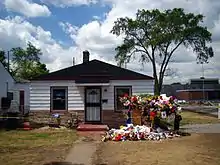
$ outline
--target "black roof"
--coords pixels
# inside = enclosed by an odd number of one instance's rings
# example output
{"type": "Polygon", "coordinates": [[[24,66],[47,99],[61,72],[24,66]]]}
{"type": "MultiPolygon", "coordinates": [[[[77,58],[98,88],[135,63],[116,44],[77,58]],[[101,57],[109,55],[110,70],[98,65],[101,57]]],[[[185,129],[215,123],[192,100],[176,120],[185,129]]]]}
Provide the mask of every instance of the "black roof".
{"type": "Polygon", "coordinates": [[[147,80],[153,79],[155,78],[142,74],[126,69],[113,65],[97,60],[91,60],[91,61],[76,65],[63,69],[43,75],[42,75],[31,80],[75,80],[77,84],[78,83],[89,83],[100,82],[104,83],[105,82],[109,82],[109,80],[136,80],[140,79],[147,80]]]}

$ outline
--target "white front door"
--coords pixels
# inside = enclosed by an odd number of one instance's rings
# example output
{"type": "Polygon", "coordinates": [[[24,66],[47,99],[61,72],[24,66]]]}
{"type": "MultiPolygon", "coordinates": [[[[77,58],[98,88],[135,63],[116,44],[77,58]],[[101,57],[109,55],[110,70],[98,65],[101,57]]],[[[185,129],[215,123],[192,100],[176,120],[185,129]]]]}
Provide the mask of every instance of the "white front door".
{"type": "Polygon", "coordinates": [[[101,122],[101,87],[87,87],[85,90],[85,122],[101,122]]]}

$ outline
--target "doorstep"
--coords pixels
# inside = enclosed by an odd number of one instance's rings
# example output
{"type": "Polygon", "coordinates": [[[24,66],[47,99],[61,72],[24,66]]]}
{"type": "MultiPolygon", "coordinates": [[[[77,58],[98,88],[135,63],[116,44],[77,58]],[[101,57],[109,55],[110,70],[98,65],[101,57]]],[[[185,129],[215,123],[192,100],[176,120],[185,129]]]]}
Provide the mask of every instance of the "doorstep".
{"type": "Polygon", "coordinates": [[[106,125],[102,125],[92,124],[81,124],[77,127],[77,131],[100,131],[100,132],[104,131],[108,131],[109,129],[110,128],[106,125]]]}

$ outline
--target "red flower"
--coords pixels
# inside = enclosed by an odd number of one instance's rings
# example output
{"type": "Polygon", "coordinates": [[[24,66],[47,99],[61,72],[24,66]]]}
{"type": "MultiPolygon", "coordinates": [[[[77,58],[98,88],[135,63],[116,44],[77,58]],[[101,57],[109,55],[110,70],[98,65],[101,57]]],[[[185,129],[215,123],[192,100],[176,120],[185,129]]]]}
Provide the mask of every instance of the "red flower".
{"type": "Polygon", "coordinates": [[[116,141],[120,141],[122,139],[122,135],[120,134],[116,136],[115,139],[116,141]]]}
{"type": "Polygon", "coordinates": [[[137,97],[135,96],[132,97],[132,102],[136,102],[137,101],[137,97]]]}
{"type": "Polygon", "coordinates": [[[151,110],[150,115],[151,117],[155,117],[156,116],[156,112],[152,111],[151,110]]]}
{"type": "Polygon", "coordinates": [[[128,97],[129,95],[128,94],[124,94],[124,97],[128,97]]]}
{"type": "Polygon", "coordinates": [[[160,96],[160,100],[163,100],[163,98],[164,97],[160,96]]]}
{"type": "Polygon", "coordinates": [[[172,107],[171,110],[172,113],[175,112],[176,108],[174,107],[172,107]]]}

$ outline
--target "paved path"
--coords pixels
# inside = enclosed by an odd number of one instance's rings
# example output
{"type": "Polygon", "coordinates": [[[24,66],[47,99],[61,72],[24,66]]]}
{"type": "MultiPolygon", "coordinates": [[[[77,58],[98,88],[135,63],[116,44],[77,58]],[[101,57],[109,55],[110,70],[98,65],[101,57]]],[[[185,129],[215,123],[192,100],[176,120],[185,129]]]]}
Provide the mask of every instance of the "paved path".
{"type": "Polygon", "coordinates": [[[83,134],[80,136],[84,136],[83,137],[79,139],[70,151],[68,155],[67,156],[65,161],[68,162],[72,163],[74,165],[91,165],[92,163],[93,154],[96,152],[97,145],[101,142],[101,134],[99,133],[97,134],[86,134],[88,135],[83,134]]]}
{"type": "Polygon", "coordinates": [[[220,133],[220,123],[216,124],[200,124],[186,125],[182,127],[180,127],[186,129],[187,132],[192,133],[220,133]]]}

